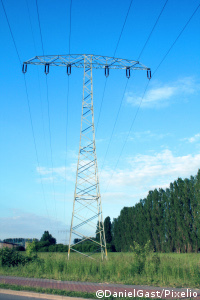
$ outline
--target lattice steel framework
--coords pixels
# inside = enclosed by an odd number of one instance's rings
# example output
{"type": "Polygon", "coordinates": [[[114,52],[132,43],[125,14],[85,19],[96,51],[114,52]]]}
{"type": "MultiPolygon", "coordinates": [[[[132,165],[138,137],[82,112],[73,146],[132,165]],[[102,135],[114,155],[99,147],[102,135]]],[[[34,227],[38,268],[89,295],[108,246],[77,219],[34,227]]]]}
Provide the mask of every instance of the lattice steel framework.
{"type": "Polygon", "coordinates": [[[81,127],[78,159],[76,175],[76,180],[74,196],[73,209],[71,223],[68,257],[70,256],[70,250],[77,252],[89,257],[94,253],[101,251],[102,259],[107,256],[106,244],[100,192],[95,140],[94,115],[93,108],[93,89],[92,70],[93,68],[105,70],[105,75],[109,76],[109,69],[126,69],[126,75],[129,79],[131,70],[147,70],[147,76],[150,80],[151,74],[150,69],[136,61],[102,56],[88,55],[85,54],[81,55],[56,55],[38,56],[25,62],[24,62],[22,71],[26,73],[28,64],[41,65],[45,65],[45,73],[48,74],[50,66],[65,66],[67,69],[67,74],[70,75],[72,67],[84,68],[83,90],[82,107],[81,127]],[[86,255],[83,251],[88,251],[90,246],[90,254],[86,255]],[[73,244],[72,241],[72,237],[76,237],[73,244]],[[98,238],[95,239],[94,232],[98,238]],[[80,244],[82,248],[80,249],[80,244]]]}

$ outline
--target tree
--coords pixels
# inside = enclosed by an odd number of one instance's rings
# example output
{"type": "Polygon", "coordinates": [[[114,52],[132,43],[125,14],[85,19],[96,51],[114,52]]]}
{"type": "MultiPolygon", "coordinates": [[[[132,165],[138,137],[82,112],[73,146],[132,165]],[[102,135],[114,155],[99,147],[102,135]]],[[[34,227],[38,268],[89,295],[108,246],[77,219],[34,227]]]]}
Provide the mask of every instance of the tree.
{"type": "Polygon", "coordinates": [[[96,232],[96,239],[99,243],[100,241],[100,231],[102,235],[102,230],[103,226],[101,221],[99,225],[99,221],[97,221],[96,232]]]}
{"type": "Polygon", "coordinates": [[[105,238],[107,243],[111,243],[112,242],[112,238],[111,225],[111,221],[109,216],[105,218],[104,223],[105,238]]]}
{"type": "Polygon", "coordinates": [[[48,231],[45,231],[42,236],[40,240],[40,242],[49,242],[49,245],[55,245],[56,244],[56,240],[51,234],[50,235],[48,231]]]}

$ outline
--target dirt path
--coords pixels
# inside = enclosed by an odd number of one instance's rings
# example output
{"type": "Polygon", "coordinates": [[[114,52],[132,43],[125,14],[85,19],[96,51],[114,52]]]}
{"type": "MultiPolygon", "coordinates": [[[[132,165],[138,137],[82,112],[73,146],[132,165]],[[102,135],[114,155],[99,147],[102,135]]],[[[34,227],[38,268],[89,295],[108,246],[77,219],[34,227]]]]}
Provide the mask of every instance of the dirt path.
{"type": "Polygon", "coordinates": [[[153,298],[170,299],[185,299],[190,298],[196,300],[200,300],[200,289],[180,288],[165,288],[148,286],[130,285],[117,284],[101,283],[81,282],[71,281],[62,281],[47,279],[24,278],[22,277],[0,276],[0,283],[10,284],[22,286],[36,287],[56,289],[81,292],[96,293],[96,299],[102,299],[103,295],[107,296],[112,295],[115,297],[128,297],[132,298],[137,297],[153,298]]]}

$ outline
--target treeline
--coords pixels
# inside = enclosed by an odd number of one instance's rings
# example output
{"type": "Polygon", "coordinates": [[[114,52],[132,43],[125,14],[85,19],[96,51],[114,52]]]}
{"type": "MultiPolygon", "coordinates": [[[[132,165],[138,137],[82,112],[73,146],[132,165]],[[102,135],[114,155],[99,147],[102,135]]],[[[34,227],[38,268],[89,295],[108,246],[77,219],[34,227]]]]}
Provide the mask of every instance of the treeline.
{"type": "Polygon", "coordinates": [[[3,242],[5,242],[17,244],[24,245],[25,247],[25,242],[29,241],[30,242],[34,241],[32,240],[38,241],[38,239],[34,239],[22,238],[7,238],[9,239],[4,239],[3,242]]]}
{"type": "Polygon", "coordinates": [[[155,251],[160,252],[196,252],[200,251],[200,169],[195,177],[191,176],[190,179],[183,180],[180,178],[170,184],[170,188],[151,191],[150,190],[147,197],[143,199],[133,207],[124,207],[120,213],[119,217],[113,220],[112,225],[112,242],[117,252],[118,251],[129,251],[134,240],[143,247],[149,239],[155,251]]]}
{"type": "Polygon", "coordinates": [[[68,252],[68,245],[58,244],[53,244],[53,245],[48,242],[49,241],[37,241],[39,242],[35,242],[35,244],[34,251],[37,252],[68,252]]]}
{"type": "Polygon", "coordinates": [[[42,236],[40,240],[35,241],[31,242],[32,246],[32,250],[36,252],[67,252],[68,250],[68,246],[66,245],[60,244],[56,244],[56,239],[48,232],[50,231],[45,231],[42,236]]]}

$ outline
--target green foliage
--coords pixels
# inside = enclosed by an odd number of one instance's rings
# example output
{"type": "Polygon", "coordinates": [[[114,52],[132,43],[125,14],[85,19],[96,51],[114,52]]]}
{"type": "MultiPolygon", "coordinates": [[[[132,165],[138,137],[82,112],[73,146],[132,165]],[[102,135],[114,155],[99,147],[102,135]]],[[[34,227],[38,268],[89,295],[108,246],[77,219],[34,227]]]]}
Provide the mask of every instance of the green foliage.
{"type": "Polygon", "coordinates": [[[131,244],[130,248],[133,253],[134,260],[133,261],[133,272],[135,272],[138,274],[142,274],[140,273],[146,272],[147,275],[152,274],[152,272],[157,272],[160,263],[160,259],[157,253],[154,253],[151,245],[151,241],[148,241],[145,245],[144,247],[140,246],[137,242],[134,241],[133,243],[133,247],[131,244]]]}
{"type": "Polygon", "coordinates": [[[102,231],[103,225],[101,221],[100,224],[98,220],[97,222],[96,231],[96,239],[99,243],[100,239],[100,233],[98,232],[102,231]]]}
{"type": "Polygon", "coordinates": [[[162,189],[150,191],[145,199],[143,199],[133,207],[124,207],[121,211],[119,217],[113,220],[112,230],[113,243],[117,252],[125,251],[129,251],[131,245],[133,240],[137,242],[143,248],[149,239],[155,252],[168,252],[187,253],[200,251],[200,170],[199,170],[196,177],[191,177],[184,180],[180,178],[170,184],[170,187],[165,190],[162,189]]]}
{"type": "Polygon", "coordinates": [[[21,254],[14,249],[10,249],[6,247],[0,250],[0,262],[1,266],[5,267],[5,266],[9,267],[13,266],[23,265],[23,266],[28,263],[32,261],[33,261],[32,258],[25,256],[21,254]]]}
{"type": "Polygon", "coordinates": [[[24,243],[28,241],[31,242],[34,240],[37,241],[39,240],[35,238],[34,239],[22,238],[7,238],[9,239],[4,239],[3,242],[13,243],[15,244],[19,244],[23,245],[24,243]]]}
{"type": "Polygon", "coordinates": [[[28,257],[32,257],[34,253],[36,250],[36,242],[34,241],[27,243],[26,249],[26,253],[28,257]]]}
{"type": "Polygon", "coordinates": [[[200,273],[199,264],[200,254],[195,253],[179,254],[175,253],[165,254],[159,254],[154,252],[148,251],[143,248],[138,248],[133,246],[136,253],[132,252],[122,253],[109,253],[107,261],[101,261],[100,253],[93,257],[97,259],[95,260],[88,259],[75,253],[71,253],[69,261],[67,258],[67,253],[38,253],[39,258],[24,265],[20,264],[18,266],[12,267],[0,266],[0,274],[2,275],[26,277],[54,279],[59,280],[83,281],[98,282],[106,282],[142,285],[149,285],[174,287],[177,286],[181,287],[200,288],[200,273]],[[145,251],[148,253],[147,257],[142,256],[145,261],[140,258],[140,263],[137,263],[136,257],[145,251]]]}
{"type": "MultiPolygon", "coordinates": [[[[58,289],[47,288],[28,286],[23,286],[11,284],[8,284],[0,283],[0,289],[7,289],[17,291],[27,291],[34,292],[42,294],[48,294],[64,296],[73,297],[79,297],[89,299],[89,298],[94,299],[96,295],[95,293],[82,292],[74,291],[70,291],[58,289]]],[[[137,298],[134,299],[137,300],[137,298]]],[[[103,300],[105,299],[104,297],[103,300]]]]}
{"type": "Polygon", "coordinates": [[[25,248],[22,246],[18,246],[14,249],[16,249],[16,251],[25,251],[25,248]]]}
{"type": "Polygon", "coordinates": [[[105,218],[104,223],[105,236],[106,242],[110,244],[112,242],[112,238],[111,225],[111,221],[109,216],[105,218]]]}
{"type": "Polygon", "coordinates": [[[40,240],[40,242],[49,242],[49,245],[55,245],[56,243],[56,239],[53,237],[52,236],[48,231],[45,231],[40,240]]]}

